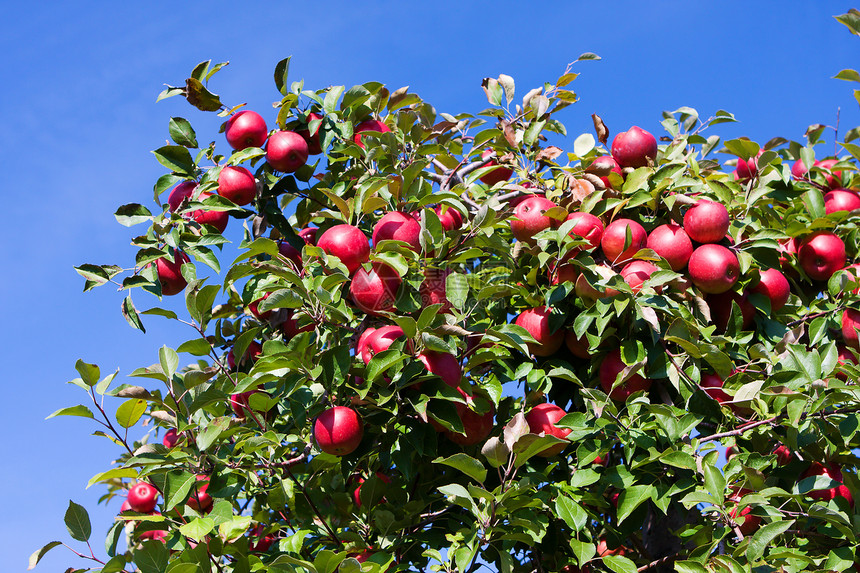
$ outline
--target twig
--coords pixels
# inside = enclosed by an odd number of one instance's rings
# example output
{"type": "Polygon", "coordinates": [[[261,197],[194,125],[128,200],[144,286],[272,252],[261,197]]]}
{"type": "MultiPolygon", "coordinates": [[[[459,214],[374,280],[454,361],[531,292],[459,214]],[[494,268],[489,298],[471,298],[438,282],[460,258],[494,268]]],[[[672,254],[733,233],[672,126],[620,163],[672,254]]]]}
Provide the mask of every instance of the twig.
{"type": "Polygon", "coordinates": [[[641,573],[648,570],[652,568],[675,560],[679,555],[675,554],[658,559],[638,568],[636,573],[641,573]]]}

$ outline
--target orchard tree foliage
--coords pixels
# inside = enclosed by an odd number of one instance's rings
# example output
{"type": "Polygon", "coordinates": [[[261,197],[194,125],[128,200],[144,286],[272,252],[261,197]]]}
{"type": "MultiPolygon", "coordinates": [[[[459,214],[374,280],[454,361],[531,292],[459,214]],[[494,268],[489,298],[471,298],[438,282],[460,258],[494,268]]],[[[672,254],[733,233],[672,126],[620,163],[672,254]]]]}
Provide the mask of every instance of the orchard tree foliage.
{"type": "MultiPolygon", "coordinates": [[[[126,293],[121,312],[140,331],[153,314],[178,323],[190,336],[177,348],[161,347],[156,363],[130,373],[141,385],[119,384],[82,359],[75,381],[93,400],[54,413],[92,418],[121,453],[92,480],[118,510],[103,551],[90,547],[92,528],[85,509],[71,501],[65,522],[88,571],[204,572],[548,571],[839,571],[854,568],[860,528],[857,511],[860,394],[857,381],[860,318],[859,129],[842,134],[824,125],[811,126],[804,141],[721,140],[714,127],[735,119],[723,110],[704,120],[691,107],[664,113],[659,137],[635,127],[614,137],[596,114],[595,134],[569,135],[559,113],[575,102],[573,65],[556,81],[522,93],[508,75],[482,81],[489,108],[479,113],[444,114],[405,88],[391,91],[379,83],[311,90],[288,80],[288,58],[274,70],[279,99],[270,115],[227,106],[208,86],[223,64],[200,63],[181,87],[168,87],[159,98],[182,95],[194,108],[224,117],[223,134],[207,145],[184,118],[169,119],[170,144],[153,151],[166,173],[154,184],[154,209],[137,203],[118,208],[119,223],[147,227],[132,243],[139,249],[132,268],[87,264],[77,268],[89,288],[113,283],[126,293]],[[224,264],[222,246],[243,225],[238,259],[224,264]],[[183,312],[151,304],[170,295],[185,302],[183,312]]],[[[860,12],[837,18],[860,34],[860,12]]],[[[837,77],[858,82],[860,73],[844,69],[837,77]]],[[[34,552],[31,566],[60,541],[34,552]]]]}

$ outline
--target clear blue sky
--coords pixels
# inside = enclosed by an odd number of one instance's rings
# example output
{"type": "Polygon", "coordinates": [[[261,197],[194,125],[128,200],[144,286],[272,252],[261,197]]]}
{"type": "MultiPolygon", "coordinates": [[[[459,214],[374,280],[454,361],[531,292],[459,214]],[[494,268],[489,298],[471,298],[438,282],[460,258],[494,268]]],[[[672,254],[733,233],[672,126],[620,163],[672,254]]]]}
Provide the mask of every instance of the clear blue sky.
{"type": "MultiPolygon", "coordinates": [[[[860,68],[860,40],[831,18],[851,6],[829,1],[737,2],[549,2],[536,9],[525,2],[231,2],[63,3],[49,2],[4,3],[0,32],[3,119],[0,123],[0,148],[5,161],[0,176],[6,216],[0,231],[0,260],[5,271],[0,286],[6,324],[2,331],[3,382],[7,403],[0,446],[0,571],[24,571],[28,555],[50,539],[69,541],[62,518],[70,498],[90,509],[96,554],[103,554],[103,537],[120,503],[97,507],[100,488],[83,489],[91,476],[106,469],[118,451],[104,439],[90,436],[97,425],[81,418],[44,419],[50,412],[86,398],[80,390],[64,383],[73,377],[76,358],[100,364],[104,374],[120,367],[120,381],[135,368],[157,362],[157,348],[165,343],[175,346],[187,333],[149,316],[146,336],[128,327],[118,311],[122,295],[106,287],[85,294],[73,266],[86,262],[131,265],[134,251],[128,243],[136,231],[116,225],[112,213],[122,203],[151,201],[152,184],[163,171],[149,152],[164,143],[170,116],[185,116],[196,126],[199,139],[225,145],[214,117],[192,109],[180,98],[154,103],[164,83],[180,85],[195,64],[207,59],[232,62],[210,85],[227,103],[247,102],[271,121],[277,93],[271,78],[275,62],[292,54],[291,78],[304,78],[308,87],[381,81],[393,89],[406,85],[445,112],[476,111],[487,105],[479,83],[484,76],[513,75],[520,93],[560,76],[568,62],[587,50],[602,55],[603,61],[578,64],[579,78],[573,85],[582,101],[563,113],[571,138],[591,128],[590,114],[600,114],[614,134],[635,124],[659,134],[661,113],[684,105],[697,108],[704,117],[721,108],[733,112],[741,123],[719,128],[725,139],[745,135],[762,143],[776,135],[799,141],[809,123],[834,124],[840,106],[843,131],[860,124],[851,84],[830,78],[843,68],[860,68]]],[[[36,571],[57,571],[86,564],[60,547],[48,555],[36,571]]],[[[140,309],[153,304],[140,293],[134,297],[140,309]]]]}

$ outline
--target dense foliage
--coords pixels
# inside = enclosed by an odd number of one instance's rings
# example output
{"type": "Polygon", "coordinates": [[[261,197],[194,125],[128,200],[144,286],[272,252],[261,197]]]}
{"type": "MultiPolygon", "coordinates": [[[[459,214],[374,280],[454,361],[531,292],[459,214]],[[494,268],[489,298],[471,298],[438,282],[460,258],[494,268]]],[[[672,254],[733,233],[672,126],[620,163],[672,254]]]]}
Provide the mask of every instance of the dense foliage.
{"type": "MultiPolygon", "coordinates": [[[[122,206],[115,215],[123,225],[146,225],[133,268],[87,264],[77,268],[89,288],[113,283],[128,291],[121,308],[130,325],[141,330],[151,314],[181,323],[191,336],[176,349],[162,347],[156,364],[130,373],[147,385],[116,384],[96,366],[79,360],[77,384],[92,397],[92,406],[74,406],[55,413],[93,418],[121,451],[116,463],[91,479],[107,488],[103,501],[118,505],[118,519],[107,533],[106,559],[82,550],[99,571],[310,571],[497,571],[657,570],[844,570],[854,566],[860,521],[855,508],[860,420],[857,362],[860,288],[853,264],[860,254],[857,128],[843,135],[834,158],[824,148],[834,129],[812,125],[802,143],[777,137],[763,145],[743,138],[722,142],[713,127],[734,118],[723,110],[704,120],[690,107],[663,114],[661,141],[635,127],[610,142],[609,128],[594,115],[595,135],[570,136],[558,116],[576,100],[572,67],[555,81],[516,97],[514,80],[506,75],[482,83],[491,107],[475,115],[439,113],[415,94],[374,83],[312,91],[287,79],[289,59],[275,69],[277,116],[264,118],[225,106],[207,85],[222,65],[199,64],[182,87],[169,87],[161,97],[181,95],[194,107],[225,117],[226,139],[202,147],[188,119],[169,120],[171,143],[153,152],[168,172],[155,183],[155,212],[140,204],[122,206]],[[153,297],[185,297],[187,315],[155,306],[138,312],[136,305],[153,297]],[[243,222],[239,257],[222,269],[222,247],[243,222]],[[121,398],[114,414],[103,409],[102,396],[121,398]],[[732,156],[726,170],[714,154],[732,156]]],[[[65,520],[73,539],[89,543],[91,526],[85,509],[71,502],[65,520]]],[[[839,19],[857,34],[860,15],[853,10],[839,19]]],[[[844,70],[838,78],[860,81],[857,71],[844,70]]],[[[33,554],[34,565],[57,541],[33,554]]]]}

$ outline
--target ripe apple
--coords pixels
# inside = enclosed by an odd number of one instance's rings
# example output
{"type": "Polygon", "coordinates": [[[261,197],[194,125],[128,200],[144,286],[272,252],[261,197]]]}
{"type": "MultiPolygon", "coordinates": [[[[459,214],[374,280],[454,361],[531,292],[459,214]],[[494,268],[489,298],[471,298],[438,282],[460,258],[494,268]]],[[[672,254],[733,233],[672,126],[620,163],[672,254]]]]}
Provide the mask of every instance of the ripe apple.
{"type": "Polygon", "coordinates": [[[452,207],[444,205],[437,205],[434,209],[445,231],[450,231],[461,228],[463,224],[463,216],[458,210],[452,207]]]}
{"type": "Polygon", "coordinates": [[[300,238],[302,238],[307,245],[317,245],[317,233],[319,229],[316,227],[307,227],[300,230],[298,234],[300,238]]]}
{"type": "Polygon", "coordinates": [[[601,238],[601,247],[604,254],[610,263],[614,264],[628,261],[640,250],[646,246],[647,234],[644,228],[638,223],[629,219],[616,219],[606,227],[601,238]],[[628,232],[630,236],[630,242],[627,243],[628,232]]]}
{"type": "Polygon", "coordinates": [[[858,329],[860,329],[860,311],[851,308],[847,308],[843,312],[841,323],[841,328],[843,339],[846,345],[853,349],[860,350],[860,340],[858,340],[858,329]]]}
{"type": "Polygon", "coordinates": [[[307,120],[307,127],[303,129],[298,130],[297,133],[302,136],[306,142],[308,147],[309,155],[317,155],[322,153],[319,129],[321,124],[317,126],[312,135],[309,131],[311,121],[321,120],[324,118],[316,113],[308,113],[307,120]]]}
{"type": "Polygon", "coordinates": [[[158,490],[150,484],[145,482],[138,482],[129,490],[127,500],[130,507],[133,511],[141,513],[147,513],[152,512],[155,508],[159,494],[158,490]]]}
{"type": "Polygon", "coordinates": [[[380,241],[387,240],[396,240],[406,242],[414,251],[420,251],[420,244],[419,239],[421,231],[420,223],[411,214],[399,211],[392,211],[381,217],[374,227],[372,233],[372,238],[373,246],[376,247],[380,241]]]}
{"type": "Polygon", "coordinates": [[[424,273],[425,278],[419,287],[419,294],[422,307],[426,307],[435,304],[442,304],[439,313],[449,313],[453,307],[447,297],[447,277],[451,274],[451,269],[443,269],[427,267],[424,273]]]}
{"type": "Polygon", "coordinates": [[[653,250],[660,256],[666,259],[672,269],[677,272],[686,267],[693,250],[692,242],[689,236],[681,226],[674,223],[668,223],[657,227],[651,231],[646,240],[646,247],[653,250]]]}
{"type": "Polygon", "coordinates": [[[783,466],[787,465],[795,459],[794,452],[785,445],[782,444],[776,447],[772,453],[776,456],[776,460],[779,466],[783,466]]]}
{"type": "Polygon", "coordinates": [[[591,358],[590,347],[587,337],[584,335],[578,339],[573,331],[567,331],[565,334],[565,344],[572,354],[578,358],[587,359],[591,358]]]}
{"type": "MultiPolygon", "coordinates": [[[[252,341],[248,346],[246,350],[238,364],[240,366],[255,362],[262,353],[262,347],[258,341],[252,341]]],[[[231,348],[227,356],[228,367],[232,370],[235,370],[237,365],[234,354],[233,348],[231,348]]]]}
{"type": "Polygon", "coordinates": [[[160,258],[155,261],[157,277],[161,287],[162,295],[171,296],[179,293],[187,286],[187,282],[181,273],[182,264],[191,263],[189,258],[184,252],[176,250],[172,261],[166,256],[160,258]]]}
{"type": "Polygon", "coordinates": [[[771,303],[771,311],[775,312],[781,309],[787,302],[791,293],[790,289],[790,285],[786,277],[777,269],[772,268],[761,271],[760,276],[760,282],[751,291],[763,294],[768,297],[771,303]]]}
{"type": "Polygon", "coordinates": [[[259,524],[250,530],[249,549],[251,552],[258,553],[263,553],[269,550],[275,540],[275,536],[271,533],[263,535],[265,530],[263,524],[259,524]]]}
{"type": "Polygon", "coordinates": [[[313,323],[308,323],[301,327],[299,326],[298,319],[295,315],[295,311],[291,309],[286,311],[286,316],[284,321],[281,325],[281,330],[286,340],[290,339],[303,332],[310,332],[314,330],[313,323]]]}
{"type": "Polygon", "coordinates": [[[602,388],[612,400],[625,401],[634,393],[640,391],[646,391],[650,388],[652,381],[644,377],[637,373],[632,375],[625,381],[620,384],[614,389],[612,388],[619,374],[627,367],[621,358],[620,349],[615,349],[605,356],[599,369],[599,380],[602,388]]]}
{"type": "MultiPolygon", "coordinates": [[[[591,283],[584,273],[578,276],[575,283],[575,291],[577,296],[581,298],[593,301],[599,298],[605,298],[615,296],[619,294],[617,290],[609,287],[603,287],[605,290],[598,290],[597,285],[591,283]]],[[[605,281],[618,274],[604,265],[597,265],[593,270],[599,275],[601,281],[605,281]]]]}
{"type": "MultiPolygon", "coordinates": [[[[848,364],[857,365],[858,363],[858,359],[854,352],[852,352],[848,347],[841,345],[837,345],[837,356],[838,364],[843,366],[848,364]]],[[[837,372],[836,377],[843,381],[847,381],[847,375],[843,372],[837,372]]]]}
{"type": "MultiPolygon", "coordinates": [[[[513,175],[513,169],[506,167],[497,167],[497,168],[483,175],[479,178],[481,182],[491,187],[497,183],[509,180],[513,175]]],[[[489,149],[485,149],[481,155],[481,160],[485,159],[493,154],[493,150],[489,149]]],[[[485,167],[498,166],[498,162],[494,159],[493,159],[486,163],[485,167]]]]}
{"type": "Polygon", "coordinates": [[[355,126],[354,131],[353,140],[359,147],[364,148],[361,133],[364,132],[377,132],[382,133],[391,132],[391,130],[384,122],[374,119],[370,119],[361,122],[355,126]]]}
{"type": "Polygon", "coordinates": [[[568,282],[575,283],[580,273],[575,265],[569,263],[559,264],[551,261],[547,272],[548,278],[552,286],[568,282]]]}
{"type": "MultiPolygon", "coordinates": [[[[224,232],[229,221],[229,213],[226,211],[215,211],[203,209],[197,209],[187,214],[187,217],[201,225],[210,225],[216,228],[220,234],[224,232]]],[[[184,200],[191,200],[193,194],[197,187],[197,183],[192,181],[185,181],[175,186],[168,198],[168,204],[171,212],[176,212],[184,200]]],[[[196,200],[202,201],[213,194],[208,192],[201,192],[196,200]]]]}
{"type": "Polygon", "coordinates": [[[714,373],[707,373],[702,375],[700,385],[703,388],[704,392],[719,403],[722,404],[733,401],[733,397],[726,393],[723,389],[724,382],[721,377],[714,373]]]}
{"type": "Polygon", "coordinates": [[[755,314],[755,307],[749,302],[746,292],[742,295],[732,290],[729,290],[722,293],[708,295],[706,299],[710,312],[712,323],[717,326],[719,332],[726,332],[733,307],[731,303],[736,302],[740,308],[741,312],[742,323],[741,330],[748,330],[752,324],[755,314]]]}
{"type": "Polygon", "coordinates": [[[555,203],[539,195],[528,196],[514,208],[514,217],[510,223],[512,233],[517,240],[533,244],[532,237],[541,231],[559,226],[557,220],[544,215],[545,211],[557,206],[555,203]]]}
{"type": "Polygon", "coordinates": [[[237,205],[241,206],[246,205],[252,202],[256,195],[256,180],[251,172],[247,168],[236,166],[226,166],[221,171],[218,178],[218,194],[228,199],[237,205]]]}
{"type": "MultiPolygon", "coordinates": [[[[354,489],[353,494],[353,498],[354,502],[357,507],[362,507],[362,504],[360,495],[361,489],[361,485],[366,481],[363,477],[359,477],[357,481],[359,485],[354,489]]],[[[391,480],[388,476],[381,472],[377,472],[375,474],[378,479],[386,484],[391,484],[391,480]]]]}
{"type": "Polygon", "coordinates": [[[171,428],[164,434],[162,442],[165,447],[170,448],[174,447],[180,442],[181,438],[176,429],[175,428],[171,428]]]}
{"type": "Polygon", "coordinates": [[[388,349],[395,340],[406,335],[400,326],[394,325],[388,325],[375,329],[367,329],[359,338],[356,353],[361,357],[365,364],[369,364],[370,361],[375,354],[388,349]],[[368,330],[372,332],[367,333],[368,330]]]}
{"type": "Polygon", "coordinates": [[[360,417],[353,409],[342,406],[336,406],[326,410],[319,415],[314,423],[314,438],[321,451],[336,456],[342,456],[352,453],[359,445],[363,436],[363,424],[360,417]]]}
{"type": "Polygon", "coordinates": [[[366,236],[359,228],[346,224],[340,224],[327,229],[320,237],[316,245],[328,254],[338,257],[347,268],[351,276],[361,265],[369,259],[370,247],[366,236]]]}
{"type": "Polygon", "coordinates": [[[604,226],[602,220],[595,216],[589,213],[579,212],[573,212],[567,216],[566,221],[576,221],[569,233],[570,238],[584,238],[587,242],[587,246],[577,247],[572,248],[565,257],[570,257],[583,250],[590,252],[595,250],[600,244],[604,231],[604,226]]]}
{"type": "MultiPolygon", "coordinates": [[[[537,404],[529,413],[524,416],[529,427],[529,432],[535,434],[540,434],[551,435],[564,440],[572,430],[557,427],[556,423],[567,414],[563,409],[553,404],[547,403],[537,404]]],[[[538,455],[544,457],[551,457],[563,451],[567,444],[558,444],[550,448],[542,451],[538,455]]]]}
{"type": "Polygon", "coordinates": [[[808,168],[803,163],[802,159],[798,158],[793,164],[791,170],[792,176],[796,179],[801,179],[805,178],[808,172],[808,168]]]}
{"type": "Polygon", "coordinates": [[[309,154],[308,144],[300,134],[290,131],[277,131],[269,137],[266,149],[266,160],[275,170],[286,173],[293,173],[306,164],[309,154]]]}
{"type": "Polygon", "coordinates": [[[560,348],[564,341],[564,329],[559,329],[551,331],[549,322],[551,310],[546,307],[540,307],[526,310],[519,314],[513,323],[525,328],[538,343],[528,343],[528,349],[533,355],[546,357],[552,355],[560,348]]]}
{"type": "Polygon", "coordinates": [[[479,414],[468,407],[475,404],[473,398],[467,394],[462,389],[457,388],[460,393],[468,403],[464,404],[459,403],[455,404],[456,410],[464,428],[464,433],[458,433],[450,431],[445,431],[445,436],[451,441],[459,445],[466,446],[470,446],[484,441],[492,431],[494,425],[495,407],[490,403],[490,409],[483,414],[479,414]]]}
{"type": "Polygon", "coordinates": [[[417,355],[417,357],[431,374],[434,374],[443,380],[444,383],[451,387],[458,388],[462,379],[462,371],[459,363],[456,357],[451,354],[444,352],[439,352],[426,349],[417,355]]]}
{"type": "Polygon", "coordinates": [[[695,285],[704,292],[710,294],[718,294],[728,291],[737,281],[740,274],[740,266],[737,256],[728,248],[715,244],[704,244],[694,250],[688,262],[688,275],[695,285]]]}
{"type": "Polygon", "coordinates": [[[798,262],[807,275],[814,280],[826,281],[837,271],[845,267],[846,257],[846,250],[844,242],[834,233],[827,231],[816,231],[803,239],[798,248],[798,262]]]}
{"type": "MultiPolygon", "coordinates": [[[[737,504],[730,512],[730,516],[738,526],[738,528],[745,537],[753,534],[759,529],[762,523],[762,517],[751,514],[752,507],[747,505],[739,513],[737,504]]],[[[728,498],[729,500],[739,504],[744,496],[752,492],[746,489],[740,489],[736,494],[728,498]]]]}
{"type": "Polygon", "coordinates": [[[303,263],[300,251],[294,247],[288,242],[284,240],[278,241],[278,250],[281,255],[289,259],[295,263],[296,267],[301,268],[303,263]]]}
{"type": "Polygon", "coordinates": [[[235,150],[241,150],[250,147],[262,147],[266,140],[268,134],[268,130],[264,119],[258,113],[248,110],[234,113],[226,123],[225,133],[228,144],[235,150]]]}
{"type": "Polygon", "coordinates": [[[272,315],[274,311],[271,310],[263,312],[259,312],[259,306],[264,300],[268,298],[271,294],[270,292],[266,292],[259,298],[255,300],[248,304],[248,310],[253,316],[259,320],[263,321],[267,321],[272,315]]]}
{"type": "Polygon", "coordinates": [[[692,240],[701,243],[717,243],[726,237],[730,224],[730,217],[727,209],[723,204],[705,199],[701,199],[685,212],[683,220],[686,233],[692,240]]]}
{"type": "MultiPolygon", "coordinates": [[[[621,270],[620,274],[631,288],[635,294],[640,292],[645,281],[649,279],[652,274],[658,270],[658,267],[649,261],[639,260],[634,260],[629,263],[621,270]]],[[[657,291],[661,290],[659,286],[657,291]]]]}
{"type": "Polygon", "coordinates": [[[586,169],[586,172],[593,174],[599,177],[607,189],[612,189],[614,188],[609,177],[610,173],[616,173],[621,180],[624,181],[624,175],[617,161],[610,155],[604,155],[594,159],[586,169]]]}
{"type": "Polygon", "coordinates": [[[140,541],[146,540],[150,540],[161,541],[162,543],[166,543],[166,539],[169,534],[167,530],[149,530],[142,532],[139,536],[140,541]]]}
{"type": "Polygon", "coordinates": [[[853,507],[854,503],[852,495],[848,487],[844,485],[841,469],[839,465],[832,462],[826,465],[814,461],[811,466],[801,475],[801,479],[812,476],[823,475],[840,484],[836,487],[810,491],[806,495],[816,500],[829,501],[840,497],[844,498],[848,501],[849,505],[853,507]]]}
{"type": "Polygon", "coordinates": [[[187,506],[196,511],[202,513],[207,513],[211,511],[214,501],[207,491],[209,483],[209,477],[204,475],[197,475],[196,479],[198,483],[193,486],[190,495],[186,502],[187,506]]]}
{"type": "Polygon", "coordinates": [[[841,179],[842,171],[831,171],[831,168],[840,160],[833,158],[821,160],[816,160],[813,166],[825,171],[822,174],[828,186],[832,189],[839,188],[841,185],[841,179]]]}
{"type": "Polygon", "coordinates": [[[361,266],[353,275],[349,288],[351,297],[356,306],[365,313],[375,315],[381,312],[394,310],[398,290],[401,284],[401,278],[397,271],[385,263],[373,262],[371,270],[367,271],[361,266]]]}
{"type": "Polygon", "coordinates": [[[630,167],[635,168],[648,166],[649,162],[655,162],[657,154],[657,145],[656,138],[650,133],[634,125],[626,132],[622,132],[616,135],[611,146],[611,155],[621,167],[630,167]]]}
{"type": "Polygon", "coordinates": [[[237,417],[242,418],[253,417],[251,413],[255,411],[250,405],[250,396],[262,391],[255,389],[230,395],[229,402],[232,410],[237,417]]]}
{"type": "Polygon", "coordinates": [[[860,196],[856,191],[849,189],[835,189],[828,192],[824,195],[825,209],[826,214],[842,211],[852,211],[860,209],[860,196]]]}
{"type": "MultiPolygon", "coordinates": [[[[758,174],[758,168],[756,158],[743,159],[739,157],[737,161],[737,166],[733,174],[734,180],[744,181],[748,181],[758,174]]],[[[762,154],[759,151],[759,156],[762,154]]]]}

